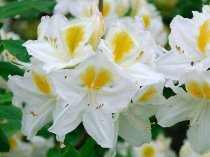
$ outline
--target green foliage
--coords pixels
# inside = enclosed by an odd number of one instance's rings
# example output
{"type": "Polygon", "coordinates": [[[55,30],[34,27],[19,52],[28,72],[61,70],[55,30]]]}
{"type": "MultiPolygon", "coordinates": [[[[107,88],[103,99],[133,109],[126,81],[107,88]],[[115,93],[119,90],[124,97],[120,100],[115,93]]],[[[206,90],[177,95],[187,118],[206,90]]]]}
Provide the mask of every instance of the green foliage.
{"type": "Polygon", "coordinates": [[[8,152],[10,148],[8,140],[6,136],[2,130],[0,128],[0,152],[8,152]]]}
{"type": "Polygon", "coordinates": [[[52,10],[55,3],[54,1],[50,0],[44,0],[46,1],[40,0],[26,0],[24,1],[19,1],[7,3],[6,5],[0,8],[0,19],[2,19],[15,16],[23,13],[28,11],[32,9],[34,9],[39,12],[50,13],[52,10]]]}
{"type": "Polygon", "coordinates": [[[11,102],[13,95],[10,91],[9,93],[4,94],[0,94],[0,105],[3,104],[11,102]]]}
{"type": "Polygon", "coordinates": [[[8,62],[0,62],[0,73],[1,71],[0,76],[2,77],[6,80],[8,80],[8,76],[11,75],[22,75],[24,74],[24,70],[23,70],[12,64],[8,62]]]}
{"type": "Polygon", "coordinates": [[[8,50],[10,54],[11,54],[19,60],[23,62],[29,62],[30,60],[30,56],[27,51],[25,47],[22,46],[25,41],[21,40],[2,40],[1,43],[4,47],[4,48],[8,50]]]}

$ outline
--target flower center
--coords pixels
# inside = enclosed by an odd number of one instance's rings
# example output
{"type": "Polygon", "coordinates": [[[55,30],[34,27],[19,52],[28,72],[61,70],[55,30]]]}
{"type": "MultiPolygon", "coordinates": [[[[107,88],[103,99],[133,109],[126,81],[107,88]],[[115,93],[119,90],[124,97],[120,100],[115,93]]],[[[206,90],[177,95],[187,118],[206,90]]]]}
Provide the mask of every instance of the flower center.
{"type": "Polygon", "coordinates": [[[107,69],[102,67],[103,68],[100,68],[97,72],[96,69],[94,66],[95,65],[90,65],[81,75],[80,77],[82,82],[82,85],[86,86],[90,89],[94,90],[98,90],[102,88],[108,84],[112,81],[113,81],[113,76],[111,71],[107,69]]]}
{"type": "Polygon", "coordinates": [[[143,103],[141,102],[145,102],[151,100],[153,97],[154,99],[155,94],[156,96],[157,90],[153,87],[151,87],[147,89],[143,94],[143,95],[140,96],[139,101],[139,102],[143,103]]]}
{"type": "Polygon", "coordinates": [[[69,27],[66,31],[65,38],[69,51],[70,56],[74,56],[76,51],[84,39],[85,29],[84,31],[84,26],[80,25],[77,25],[69,27]]]}
{"type": "Polygon", "coordinates": [[[150,26],[151,20],[150,16],[145,14],[146,15],[142,15],[143,20],[146,28],[148,28],[150,26]]]}
{"type": "Polygon", "coordinates": [[[193,81],[187,82],[186,85],[187,92],[193,96],[197,98],[204,98],[210,100],[210,84],[205,81],[204,81],[200,83],[198,81],[194,80],[193,81]]]}
{"type": "Polygon", "coordinates": [[[116,63],[119,63],[123,59],[126,54],[130,53],[131,49],[134,47],[134,43],[132,37],[127,33],[129,32],[124,31],[120,31],[118,32],[117,32],[113,38],[112,43],[114,49],[113,53],[114,57],[116,63]]]}
{"type": "Polygon", "coordinates": [[[153,146],[149,145],[145,145],[143,148],[142,153],[141,151],[141,156],[144,157],[155,157],[155,148],[154,150],[153,146]]]}
{"type": "Polygon", "coordinates": [[[102,16],[103,15],[105,17],[109,14],[111,9],[110,4],[109,2],[104,1],[103,8],[102,16]]]}
{"type": "Polygon", "coordinates": [[[199,31],[200,31],[197,43],[199,48],[201,52],[205,54],[206,48],[207,46],[210,42],[210,19],[206,21],[205,21],[203,25],[201,27],[200,25],[199,31]]]}
{"type": "Polygon", "coordinates": [[[36,86],[39,90],[40,91],[44,94],[49,95],[53,94],[52,93],[51,87],[46,75],[43,75],[36,72],[33,72],[33,80],[36,86]]]}

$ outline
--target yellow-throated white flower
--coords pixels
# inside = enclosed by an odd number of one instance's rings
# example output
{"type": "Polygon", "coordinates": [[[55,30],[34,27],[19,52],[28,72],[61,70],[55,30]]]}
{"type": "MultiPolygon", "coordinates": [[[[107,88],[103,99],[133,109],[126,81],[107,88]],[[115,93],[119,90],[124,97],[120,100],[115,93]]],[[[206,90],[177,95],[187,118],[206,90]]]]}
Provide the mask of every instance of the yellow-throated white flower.
{"type": "Polygon", "coordinates": [[[26,135],[29,140],[46,124],[56,118],[60,111],[61,112],[64,107],[63,103],[57,99],[53,84],[50,77],[46,73],[42,68],[43,64],[33,59],[32,64],[29,68],[25,73],[24,76],[10,76],[9,78],[8,85],[10,89],[14,94],[13,101],[13,105],[17,106],[17,107],[21,108],[23,114],[22,125],[21,129],[24,135],[26,135]]]}
{"type": "Polygon", "coordinates": [[[120,23],[118,22],[110,28],[106,36],[104,41],[102,41],[99,47],[108,57],[110,61],[114,62],[125,74],[127,78],[136,83],[138,86],[147,85],[163,81],[164,80],[163,75],[155,71],[155,66],[154,62],[156,57],[157,46],[153,38],[150,33],[145,31],[141,31],[141,23],[136,21],[135,26],[129,22],[124,22],[120,23]]]}
{"type": "Polygon", "coordinates": [[[103,53],[100,53],[88,59],[79,65],[73,70],[67,70],[66,73],[62,72],[63,76],[56,74],[56,77],[52,77],[56,86],[58,95],[66,102],[66,108],[59,116],[56,120],[54,124],[49,130],[59,135],[64,135],[67,133],[72,131],[82,122],[88,134],[93,137],[97,143],[103,147],[109,148],[113,147],[116,133],[115,125],[116,117],[119,111],[126,107],[129,102],[138,89],[118,71],[117,67],[113,63],[109,61],[103,53]]]}
{"type": "Polygon", "coordinates": [[[190,120],[190,127],[188,133],[188,137],[192,147],[196,152],[201,153],[207,153],[210,149],[210,141],[208,140],[209,136],[209,131],[210,125],[209,121],[210,117],[210,79],[210,72],[208,71],[204,72],[200,71],[194,71],[187,73],[180,78],[180,84],[176,86],[170,81],[167,85],[168,87],[172,88],[177,95],[172,97],[167,100],[166,104],[161,107],[156,116],[160,125],[164,127],[168,127],[173,125],[178,122],[186,120],[190,120]],[[183,84],[184,83],[186,90],[179,86],[183,84]]]}
{"type": "Polygon", "coordinates": [[[38,28],[38,40],[32,41],[27,41],[24,45],[32,56],[40,60],[45,63],[43,68],[48,72],[53,70],[76,66],[78,64],[83,61],[87,58],[94,53],[91,46],[87,44],[92,34],[94,28],[94,24],[92,20],[88,18],[81,18],[69,21],[62,15],[55,15],[51,17],[43,17],[41,22],[38,28]]]}
{"type": "Polygon", "coordinates": [[[132,150],[133,157],[176,157],[175,153],[170,149],[171,139],[167,138],[166,139],[163,135],[159,135],[157,139],[156,140],[151,142],[147,144],[142,145],[141,147],[133,147],[132,150]]]}
{"type": "Polygon", "coordinates": [[[134,146],[138,146],[138,147],[145,143],[147,143],[151,141],[151,126],[149,118],[154,115],[155,115],[158,109],[160,108],[161,104],[164,104],[165,100],[162,94],[163,90],[163,85],[159,84],[153,84],[155,85],[146,86],[142,87],[137,93],[131,100],[128,106],[119,116],[119,136],[120,136],[125,139],[128,143],[134,146]]]}
{"type": "Polygon", "coordinates": [[[197,12],[198,11],[193,12],[193,19],[184,18],[180,16],[175,17],[170,25],[171,29],[171,33],[169,37],[169,43],[171,47],[171,52],[167,53],[158,59],[157,65],[158,63],[158,69],[166,74],[170,78],[174,79],[178,79],[181,75],[190,70],[197,69],[197,68],[205,70],[209,68],[209,64],[210,58],[209,56],[210,52],[210,7],[206,5],[201,13],[197,12]]]}

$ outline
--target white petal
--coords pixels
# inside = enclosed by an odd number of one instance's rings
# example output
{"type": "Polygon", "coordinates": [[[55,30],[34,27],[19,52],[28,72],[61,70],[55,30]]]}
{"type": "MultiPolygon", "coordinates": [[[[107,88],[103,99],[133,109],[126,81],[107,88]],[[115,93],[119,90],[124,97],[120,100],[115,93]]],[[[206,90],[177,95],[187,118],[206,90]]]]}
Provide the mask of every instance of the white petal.
{"type": "Polygon", "coordinates": [[[202,112],[201,116],[196,123],[197,124],[192,125],[188,132],[188,137],[192,147],[197,153],[202,154],[206,153],[210,151],[210,144],[209,135],[210,125],[209,121],[210,117],[210,108],[209,104],[206,104],[206,105],[202,112]]]}
{"type": "Polygon", "coordinates": [[[83,124],[86,130],[91,137],[100,145],[105,148],[112,148],[114,145],[115,128],[114,123],[114,119],[112,118],[112,114],[104,112],[104,111],[99,109],[99,110],[92,111],[87,113],[83,115],[83,124]]]}
{"type": "Polygon", "coordinates": [[[168,127],[173,125],[177,123],[182,121],[190,119],[189,118],[189,116],[197,105],[198,105],[199,102],[194,99],[191,98],[193,97],[184,98],[178,95],[172,97],[167,100],[166,104],[163,105],[159,110],[156,115],[158,121],[158,125],[159,124],[164,127],[168,127]]]}

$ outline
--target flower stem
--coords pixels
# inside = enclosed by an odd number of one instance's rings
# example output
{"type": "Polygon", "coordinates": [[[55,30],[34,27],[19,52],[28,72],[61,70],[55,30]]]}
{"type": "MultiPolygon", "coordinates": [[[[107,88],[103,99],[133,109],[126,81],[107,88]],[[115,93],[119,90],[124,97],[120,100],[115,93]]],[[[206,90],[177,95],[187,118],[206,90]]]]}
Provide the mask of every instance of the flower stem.
{"type": "Polygon", "coordinates": [[[88,132],[85,132],[80,139],[74,146],[75,149],[78,150],[84,145],[89,137],[90,136],[86,133],[88,132]]]}
{"type": "Polygon", "coordinates": [[[99,11],[102,12],[103,12],[103,0],[99,0],[99,11]]]}

